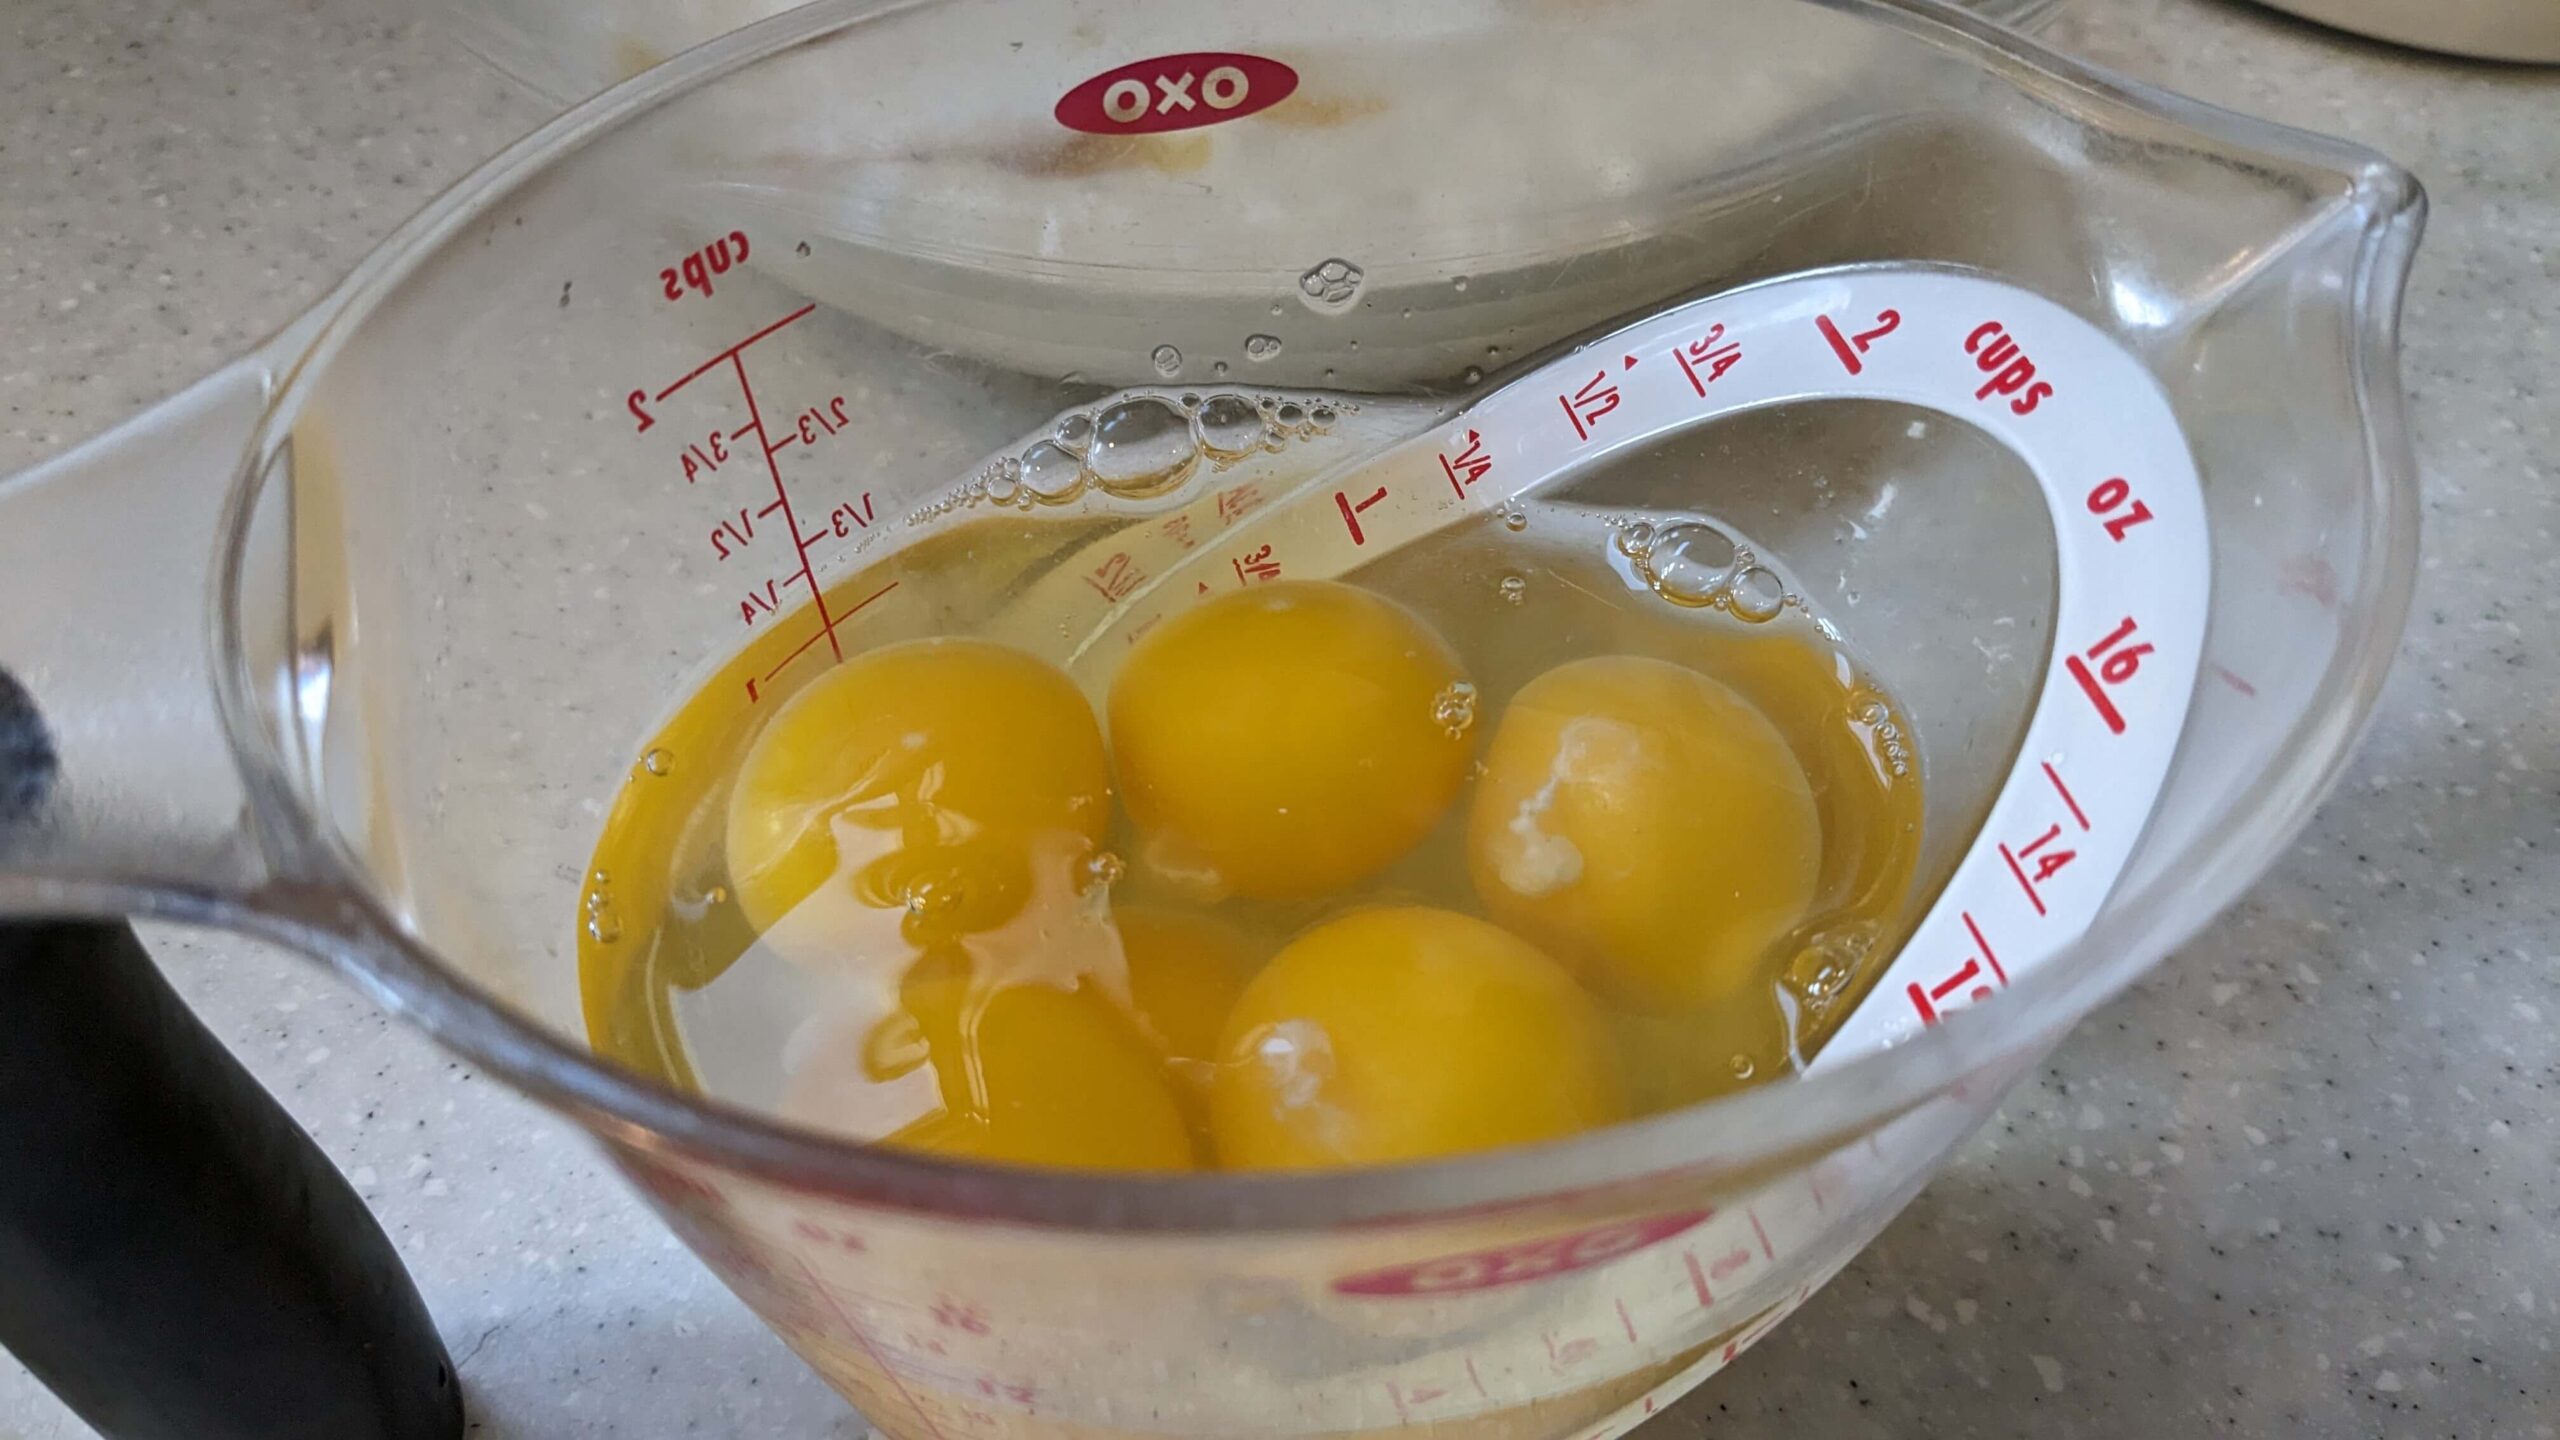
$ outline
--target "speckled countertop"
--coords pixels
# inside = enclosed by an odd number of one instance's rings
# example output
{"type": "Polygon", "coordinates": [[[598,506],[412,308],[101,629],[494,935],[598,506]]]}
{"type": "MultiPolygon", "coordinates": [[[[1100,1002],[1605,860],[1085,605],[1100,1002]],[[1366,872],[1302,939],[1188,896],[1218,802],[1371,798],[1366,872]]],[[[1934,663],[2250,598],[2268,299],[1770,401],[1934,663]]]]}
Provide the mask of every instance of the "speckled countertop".
{"type": "MultiPolygon", "coordinates": [[[[1742,1440],[1940,1436],[2552,1438],[2560,1415],[2560,705],[2547,638],[2560,615],[2560,74],[2421,59],[2208,0],[2081,0],[2053,38],[2103,63],[2214,102],[2366,142],[2417,171],[2436,207],[2410,298],[2406,369],[2426,490],[2426,563],[2407,642],[2360,759],[2291,858],[2218,925],[2079,1032],[1883,1238],[1791,1324],[1647,1434],[1742,1440]]],[[[412,207],[542,116],[534,104],[379,0],[15,0],[0,25],[0,470],[31,463],[171,390],[297,312],[412,207]]],[[[561,1125],[431,1050],[302,961],[215,937],[151,936],[184,993],[343,1165],[400,1244],[459,1358],[482,1437],[859,1437],[866,1429],[660,1229],[561,1125]]],[[[0,1356],[0,1440],[59,1440],[88,1433],[0,1356]]]]}

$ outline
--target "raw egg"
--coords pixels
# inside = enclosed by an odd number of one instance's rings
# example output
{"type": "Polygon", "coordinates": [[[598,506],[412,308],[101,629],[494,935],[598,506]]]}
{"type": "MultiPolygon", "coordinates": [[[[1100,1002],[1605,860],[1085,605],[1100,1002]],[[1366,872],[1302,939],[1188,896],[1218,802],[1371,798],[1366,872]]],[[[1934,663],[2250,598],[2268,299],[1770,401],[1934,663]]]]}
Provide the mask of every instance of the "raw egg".
{"type": "Polygon", "coordinates": [[[1225,594],[1163,622],[1135,646],[1110,688],[1107,709],[1123,799],[1144,840],[1149,868],[1200,893],[1274,899],[1315,897],[1367,878],[1402,856],[1434,828],[1462,785],[1470,755],[1474,696],[1456,654],[1431,627],[1407,609],[1376,594],[1335,582],[1278,582],[1225,594]]]}
{"type": "Polygon", "coordinates": [[[1356,911],[1307,931],[1283,949],[1249,985],[1229,1019],[1210,1104],[1218,1162],[1227,1168],[1315,1168],[1410,1161],[1555,1138],[1618,1120],[1629,1112],[1626,1085],[1602,1014],[1567,971],[1527,942],[1490,923],[1452,911],[1406,906],[1356,911]]]}
{"type": "Polygon", "coordinates": [[[1821,830],[1807,776],[1779,730],[1738,693],[1698,672],[1661,659],[1622,655],[1570,661],[1533,679],[1511,700],[1493,736],[1467,822],[1468,864],[1478,897],[1496,920],[1539,943],[1604,993],[1628,1004],[1674,1009],[1731,999],[1763,973],[1769,949],[1804,917],[1814,898],[1821,862],[1821,830]]]}
{"type": "Polygon", "coordinates": [[[725,853],[736,901],[750,923],[804,959],[811,948],[922,947],[993,927],[1018,914],[1032,893],[1059,889],[1047,871],[1079,864],[1097,850],[1109,819],[1108,760],[1091,707],[1062,671],[1021,651],[976,639],[944,638],[895,644],[849,658],[796,693],[762,728],[740,763],[726,813],[725,853]],[[776,931],[786,916],[813,897],[823,897],[823,920],[776,931]]]}

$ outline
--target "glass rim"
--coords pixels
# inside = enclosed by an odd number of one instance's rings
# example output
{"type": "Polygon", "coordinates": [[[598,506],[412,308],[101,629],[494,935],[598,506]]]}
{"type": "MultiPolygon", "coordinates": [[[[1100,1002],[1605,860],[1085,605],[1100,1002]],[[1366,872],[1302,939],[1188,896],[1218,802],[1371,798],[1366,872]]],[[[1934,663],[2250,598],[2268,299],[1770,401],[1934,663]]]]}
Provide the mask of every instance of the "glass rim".
{"type": "Polygon", "coordinates": [[[2396,647],[2416,576],[2417,491],[2398,378],[2397,312],[2425,201],[2413,177],[2351,143],[2263,122],[2096,71],[1941,0],[1798,0],[1924,37],[1987,71],[2063,84],[2228,146],[2322,164],[2353,177],[2341,214],[2362,232],[2351,297],[2351,373],[2377,515],[2358,589],[2339,601],[2340,644],[2305,715],[2232,813],[2143,892],[2112,896],[2087,934],[2008,990],[1896,1046],[1825,1071],[1545,1144],[1422,1163],[1338,1171],[1143,1176],[958,1162],[822,1134],[666,1085],[581,1048],[444,961],[372,898],[363,865],[307,811],[267,722],[242,641],[241,599],[252,510],[321,374],[373,310],[431,256],[526,182],[605,133],[736,71],[850,28],[945,0],[821,0],[706,43],[578,105],[489,159],[393,232],[325,299],[259,351],[276,380],[231,488],[214,599],[216,702],[264,837],[311,870],[238,897],[119,892],[108,899],[176,918],[217,921],[322,958],[458,1055],[634,1153],[677,1157],[836,1201],[971,1220],[1101,1232],[1174,1233],[1311,1230],[1577,1201],[1673,1175],[1748,1174],[1778,1157],[1826,1149],[2050,1043],[2233,901],[2282,851],[2335,779],[2364,724],[2396,647]]]}

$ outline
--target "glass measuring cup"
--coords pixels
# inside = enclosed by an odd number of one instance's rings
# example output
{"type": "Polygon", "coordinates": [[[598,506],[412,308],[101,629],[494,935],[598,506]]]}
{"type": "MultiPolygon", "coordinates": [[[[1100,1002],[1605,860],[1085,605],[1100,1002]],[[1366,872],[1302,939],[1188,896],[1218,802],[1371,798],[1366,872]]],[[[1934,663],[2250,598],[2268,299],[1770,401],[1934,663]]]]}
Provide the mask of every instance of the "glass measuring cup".
{"type": "MultiPolygon", "coordinates": [[[[1699,127],[1717,146],[1616,156],[1643,187],[1576,191],[1547,173],[1443,224],[1340,215],[1250,261],[1253,232],[1191,209],[1128,276],[998,235],[932,246],[929,207],[896,204],[912,133],[836,178],[881,218],[808,209],[828,172],[742,144],[819,105],[794,79],[873,76],[890,58],[947,77],[1010,49],[933,28],[952,11],[825,12],[727,43],[549,131],[420,220],[304,325],[139,431],[12,486],[0,512],[11,592],[80,605],[81,624],[13,605],[0,656],[29,685],[61,760],[43,832],[9,849],[8,905],[216,917],[326,953],[469,1055],[592,1123],[726,1275],[894,1434],[1330,1433],[1436,1422],[1452,1433],[1581,1434],[1696,1355],[1712,1362],[1856,1249],[2044,1043],[2237,890],[2315,799],[2361,713],[2406,598],[2412,503],[2390,390],[2390,316],[2415,212],[2404,180],[2364,156],[2132,95],[1931,11],[1733,6],[1820,66],[1645,33],[1610,102],[1699,127]],[[1157,345],[1275,386],[1453,395],[1484,369],[1670,299],[1806,267],[1877,258],[1983,267],[2085,313],[2147,358],[2181,410],[2214,506],[2217,605],[2209,659],[2248,686],[2207,686],[2160,820],[2091,940],[2037,981],[1870,1066],[1535,1154],[1335,1180],[1138,1182],[980,1171],[848,1150],[646,1086],[584,1057],[565,959],[592,815],[637,758],[628,742],[683,677],[751,632],[737,607],[784,562],[718,558],[726,502],[802,501],[793,536],[852,542],[1093,389],[1154,378],[1157,345]],[[1701,1238],[1790,1178],[1825,1192],[1806,1230],[1716,1248],[1701,1238]],[[1299,297],[1326,259],[1359,263],[1372,308],[1327,315],[1299,297]],[[1748,126],[1720,98],[1767,93],[1747,72],[1775,72],[1807,101],[1748,126]],[[189,518],[228,509],[224,548],[208,561],[189,518]],[[782,439],[769,466],[711,435],[782,439]],[[687,444],[728,472],[686,482],[687,444]],[[210,594],[210,625],[175,623],[210,594]]],[[[1713,501],[1808,574],[1834,555],[1857,575],[1862,643],[1904,662],[1934,775],[2001,745],[1945,655],[2039,610],[2033,526],[1967,498],[2003,481],[1997,453],[1900,445],[1895,420],[1805,407],[1716,435],[1713,501]],[[1912,505],[1857,542],[1784,482],[1818,472],[1864,516],[1892,480],[1912,505]]],[[[1136,60],[1235,48],[1214,14],[1182,12],[989,83],[1014,99],[1001,133],[1037,135],[1070,89],[1136,60]]],[[[1506,91],[1505,77],[1570,72],[1572,25],[1514,17],[1446,74],[1408,62],[1378,118],[1506,91]]],[[[1051,171],[1153,153],[1057,137],[1051,171]]],[[[1131,194],[1173,205],[1201,175],[1145,165],[1131,194]]],[[[838,562],[798,542],[781,553],[823,583],[838,562]]],[[[1490,181],[1514,174],[1489,147],[1453,156],[1490,181]]],[[[952,154],[1000,153],[959,118],[952,154]]],[[[1399,153],[1363,140],[1335,169],[1399,153]]]]}

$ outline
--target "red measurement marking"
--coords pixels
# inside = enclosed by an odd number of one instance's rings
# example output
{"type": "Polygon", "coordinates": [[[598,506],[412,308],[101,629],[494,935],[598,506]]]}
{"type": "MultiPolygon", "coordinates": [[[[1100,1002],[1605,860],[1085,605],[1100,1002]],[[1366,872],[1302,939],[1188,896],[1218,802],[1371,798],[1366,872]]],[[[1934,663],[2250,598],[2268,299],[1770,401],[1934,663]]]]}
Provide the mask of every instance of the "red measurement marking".
{"type": "Polygon", "coordinates": [[[1338,491],[1335,498],[1340,512],[1355,546],[1365,546],[1365,534],[1356,517],[1384,499],[1387,493],[1385,487],[1381,487],[1366,499],[1354,504],[1349,498],[1346,492],[1338,491]]]}
{"type": "Polygon", "coordinates": [[[870,492],[864,491],[857,501],[836,506],[830,513],[830,526],[835,539],[849,538],[855,529],[867,529],[875,520],[874,500],[870,492]]]}
{"type": "Polygon", "coordinates": [[[1164,536],[1180,545],[1184,550],[1191,550],[1198,543],[1191,530],[1193,516],[1187,512],[1171,515],[1160,528],[1164,536]]]}
{"type": "Polygon", "coordinates": [[[1969,333],[1963,348],[1973,358],[1978,370],[1991,376],[1975,393],[1977,400],[2014,396],[2008,407],[2020,417],[2032,413],[2041,401],[2052,397],[2056,388],[2050,383],[2036,379],[2037,369],[2014,336],[2010,335],[2000,321],[1987,321],[1969,333]]]}
{"type": "Polygon", "coordinates": [[[1698,396],[1704,397],[1707,386],[1720,378],[1743,358],[1739,341],[1725,341],[1725,326],[1716,323],[1705,337],[1673,352],[1684,374],[1698,396]]]}
{"type": "Polygon", "coordinates": [[[946,1328],[957,1329],[974,1336],[986,1336],[992,1329],[981,1309],[968,1303],[944,1297],[934,1305],[932,1313],[936,1323],[946,1328]]]}
{"type": "Polygon", "coordinates": [[[2213,673],[2233,689],[2247,698],[2255,698],[2258,692],[2252,683],[2226,667],[2217,664],[2212,667],[2213,673]]]}
{"type": "Polygon", "coordinates": [[[1773,1262],[1776,1258],[1769,1238],[1755,1211],[1746,1208],[1746,1216],[1762,1250],[1764,1257],[1773,1262]]]}
{"type": "Polygon", "coordinates": [[[1231,560],[1231,566],[1236,572],[1239,585],[1265,582],[1279,578],[1282,572],[1281,564],[1272,558],[1272,545],[1266,544],[1248,554],[1231,560]]]}
{"type": "Polygon", "coordinates": [[[2092,827],[2073,794],[2050,762],[2043,762],[2041,767],[2049,782],[2063,801],[2081,830],[2087,831],[2092,827]]]}
{"type": "Polygon", "coordinates": [[[1606,370],[1602,369],[1570,396],[1561,393],[1556,397],[1579,439],[1587,440],[1598,420],[1618,408],[1622,398],[1618,387],[1609,382],[1606,370]]]}
{"type": "Polygon", "coordinates": [[[1466,497],[1466,488],[1484,477],[1493,467],[1493,461],[1483,453],[1483,443],[1479,432],[1471,428],[1464,435],[1464,447],[1454,456],[1444,451],[1436,457],[1455,495],[1462,500],[1466,497]]]}
{"type": "Polygon", "coordinates": [[[812,305],[733,347],[729,357],[750,415],[750,422],[764,443],[765,461],[786,526],[792,535],[800,566],[800,575],[811,595],[821,628],[835,658],[841,662],[843,652],[821,588],[816,585],[807,545],[792,508],[789,493],[772,453],[772,448],[743,360],[744,346],[809,312],[812,305]]]}
{"type": "Polygon", "coordinates": [[[1259,505],[1263,499],[1257,485],[1248,483],[1217,493],[1216,508],[1221,524],[1230,524],[1238,517],[1259,505]]]}
{"type": "Polygon", "coordinates": [[[1146,578],[1144,571],[1135,564],[1126,552],[1116,552],[1092,572],[1080,578],[1107,601],[1116,603],[1128,597],[1146,578]]]}
{"type": "Polygon", "coordinates": [[[1693,1251],[1684,1249],[1683,1259],[1698,1306],[1702,1309],[1711,1307],[1714,1303],[1707,1274],[1693,1251]]]}
{"type": "Polygon", "coordinates": [[[1996,979],[2005,987],[2008,982],[2005,972],[1983,932],[1969,911],[1960,912],[1961,919],[1981,956],[1989,965],[1996,979]]]}
{"type": "Polygon", "coordinates": [[[851,1253],[868,1253],[868,1241],[858,1233],[834,1230],[809,1220],[804,1219],[795,1222],[792,1228],[794,1236],[803,1241],[835,1247],[851,1253]]]}
{"type": "Polygon", "coordinates": [[[800,1267],[810,1284],[846,1333],[865,1353],[877,1369],[886,1377],[898,1396],[923,1423],[932,1440],[950,1440],[929,1411],[908,1388],[896,1369],[865,1327],[853,1318],[811,1265],[802,1260],[800,1267]]]}
{"type": "Polygon", "coordinates": [[[754,539],[754,516],[742,506],[734,519],[724,519],[710,531],[710,540],[718,559],[723,562],[754,539]]]}
{"type": "Polygon", "coordinates": [[[1638,1333],[1625,1301],[1621,1298],[1614,1303],[1625,1334],[1630,1344],[1638,1343],[1638,1333]]]}
{"type": "Polygon", "coordinates": [[[1951,998],[1962,992],[1967,1001],[1977,1003],[1995,994],[1993,986],[1983,981],[1984,968],[1987,962],[1992,977],[2003,987],[2008,983],[2005,972],[1999,965],[1979,927],[1967,911],[1963,916],[1966,927],[1978,950],[1978,955],[1968,957],[1961,967],[1936,985],[1925,988],[1916,981],[1906,986],[1906,995],[1924,1025],[1934,1025],[1949,1010],[1951,998]]]}
{"type": "MultiPolygon", "coordinates": [[[[653,400],[661,402],[694,380],[737,357],[746,348],[812,313],[818,307],[813,302],[754,333],[712,357],[657,393],[653,400]]],[[[762,433],[760,420],[747,427],[762,433]]]]}
{"type": "Polygon", "coordinates": [[[2038,915],[2047,914],[2047,908],[2036,887],[2065,868],[2076,858],[2076,852],[2068,849],[2056,849],[2038,854],[2059,839],[2063,828],[2056,822],[2022,848],[2014,851],[2005,842],[1999,846],[1999,851],[2038,915]],[[2031,880],[2024,864],[2028,859],[2035,861],[2036,871],[2031,880]]]}
{"type": "Polygon", "coordinates": [[[2136,621],[2128,616],[2104,639],[2081,655],[2067,656],[2066,669],[2083,690],[2112,734],[2123,734],[2127,727],[2123,716],[2103,687],[2123,684],[2137,673],[2143,656],[2153,653],[2154,647],[2148,643],[2122,644],[2137,633],[2136,621]],[[2101,660],[2100,668],[2094,674],[2085,660],[2101,660]]]}
{"type": "MultiPolygon", "coordinates": [[[[857,603],[842,616],[830,621],[827,626],[805,640],[761,678],[768,683],[801,655],[816,645],[820,639],[835,640],[835,625],[840,625],[871,604],[897,588],[899,583],[894,581],[857,603]]],[[[840,648],[837,653],[841,659],[840,648]]]]}
{"type": "Polygon", "coordinates": [[[1464,1358],[1464,1366],[1471,1385],[1480,1399],[1490,1399],[1489,1394],[1478,1373],[1475,1360],[1471,1354],[1464,1358]]]}
{"type": "Polygon", "coordinates": [[[1892,309],[1879,311],[1875,327],[1845,337],[1828,315],[1816,316],[1817,327],[1849,374],[1853,376],[1861,374],[1864,367],[1861,357],[1877,341],[1893,333],[1902,321],[1899,312],[1892,309]]]}
{"type": "Polygon", "coordinates": [[[1550,1357],[1551,1369],[1561,1373],[1592,1358],[1599,1351],[1599,1340],[1588,1337],[1578,1337],[1565,1342],[1560,1348],[1553,1332],[1545,1332],[1542,1336],[1550,1357]]]}

